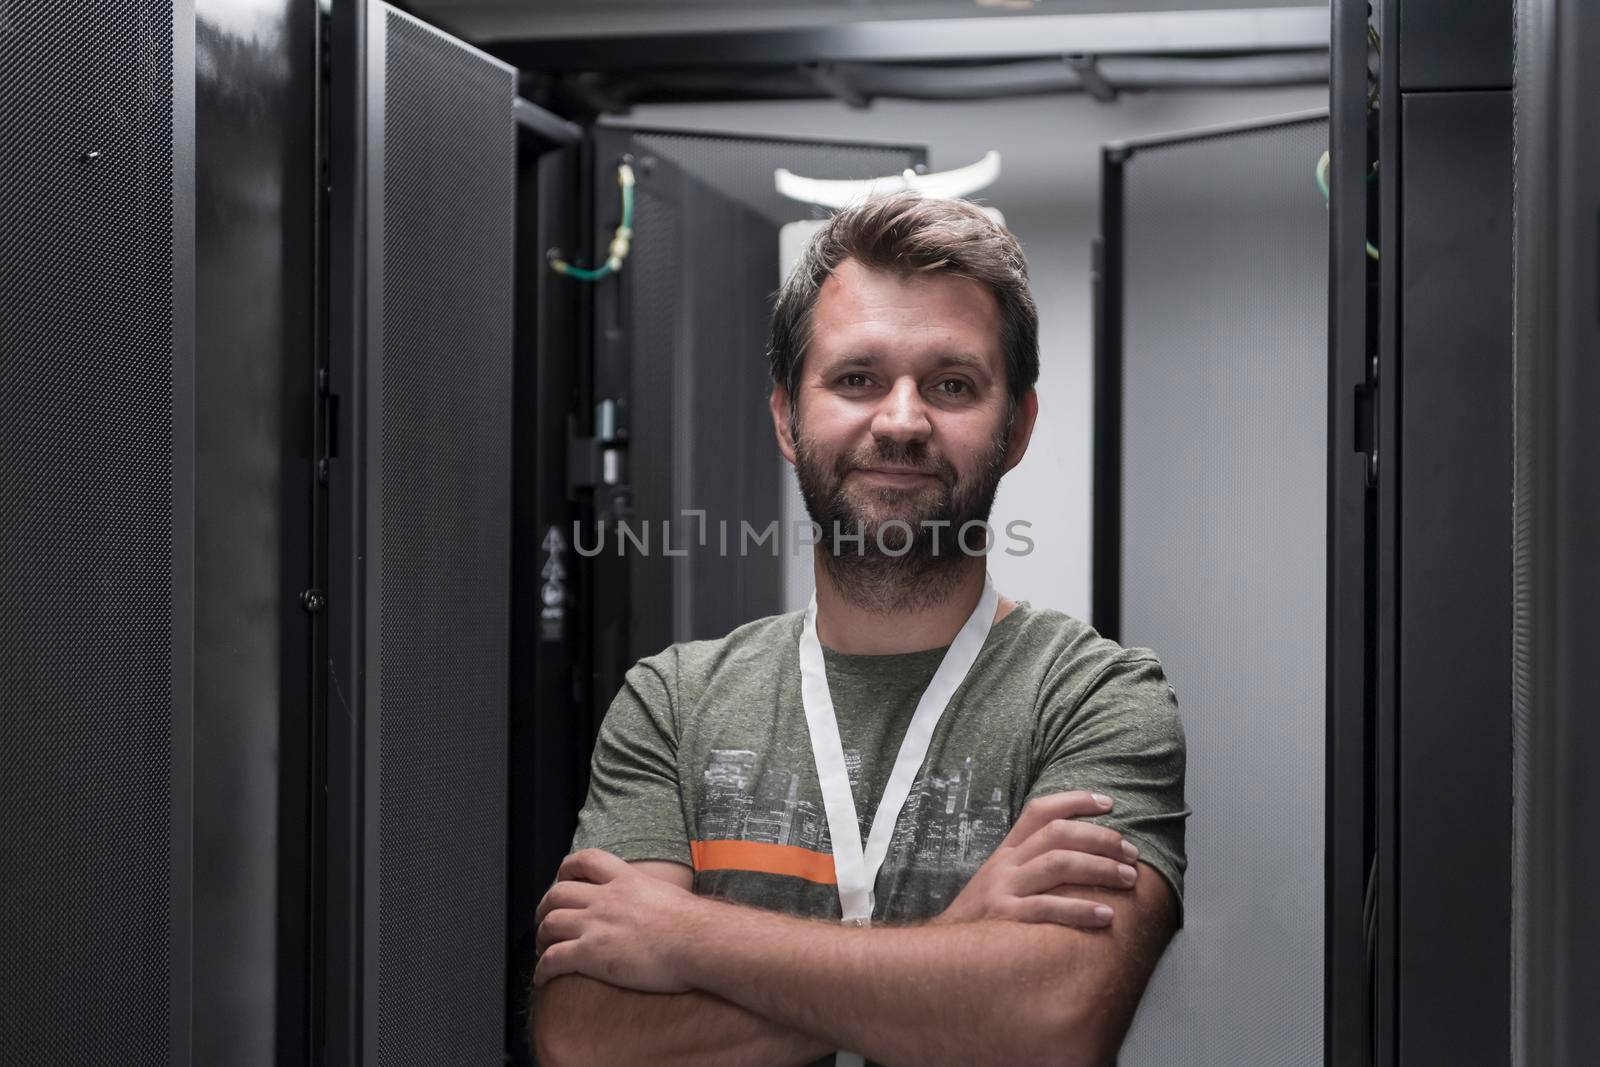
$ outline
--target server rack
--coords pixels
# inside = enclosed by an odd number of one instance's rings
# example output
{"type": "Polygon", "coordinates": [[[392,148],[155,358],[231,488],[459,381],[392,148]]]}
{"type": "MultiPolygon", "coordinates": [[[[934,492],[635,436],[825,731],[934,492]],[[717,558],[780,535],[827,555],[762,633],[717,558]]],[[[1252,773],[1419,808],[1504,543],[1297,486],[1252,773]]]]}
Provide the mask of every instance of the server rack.
{"type": "MultiPolygon", "coordinates": [[[[1416,3],[1386,6],[1375,23],[1382,55],[1377,107],[1368,114],[1365,4],[1334,5],[1329,352],[1327,967],[1324,1057],[1330,1062],[1410,1062],[1418,1058],[1503,1059],[1510,1053],[1511,736],[1510,494],[1484,490],[1511,484],[1511,126],[1509,6],[1479,3],[1468,9],[1416,3]],[[1440,897],[1438,886],[1466,884],[1469,890],[1440,897]],[[1459,936],[1468,921],[1479,935],[1459,936]],[[1460,843],[1475,842],[1468,861],[1460,843]]],[[[1119,624],[1121,519],[1120,366],[1101,361],[1096,415],[1111,447],[1097,455],[1096,621],[1119,624]]],[[[1122,214],[1119,182],[1107,179],[1108,238],[1122,214]]],[[[1100,324],[1100,351],[1118,349],[1122,323],[1113,316],[1100,324]]],[[[1123,268],[1110,238],[1100,268],[1109,285],[1123,268]]]]}
{"type": "Polygon", "coordinates": [[[0,128],[7,185],[0,217],[0,479],[7,491],[0,513],[0,646],[6,685],[0,696],[0,861],[8,885],[0,905],[0,1060],[28,1063],[44,1053],[77,1062],[191,1063],[194,844],[193,840],[195,596],[195,30],[191,2],[143,2],[106,10],[74,0],[8,6],[0,16],[0,128]]]}
{"type": "Polygon", "coordinates": [[[514,70],[386,4],[338,4],[333,11],[329,391],[338,411],[329,464],[330,519],[327,903],[325,1054],[329,1062],[492,1063],[503,1058],[509,651],[514,184],[515,180],[514,70]]]}
{"type": "Polygon", "coordinates": [[[1496,0],[1452,4],[1410,0],[1383,6],[1379,27],[1383,57],[1379,100],[1380,278],[1376,426],[1377,470],[1375,667],[1376,909],[1375,1032],[1378,1064],[1439,1060],[1505,1062],[1509,1055],[1511,828],[1511,317],[1511,4],[1496,0]]]}
{"type": "Polygon", "coordinates": [[[1600,558],[1600,450],[1593,413],[1600,398],[1593,353],[1600,350],[1600,217],[1592,193],[1600,182],[1600,147],[1593,136],[1600,93],[1590,56],[1600,39],[1600,20],[1593,5],[1545,0],[1518,5],[1516,73],[1516,361],[1513,685],[1513,820],[1512,1061],[1519,1064],[1580,1063],[1600,1044],[1600,959],[1593,950],[1600,936],[1590,898],[1600,870],[1600,794],[1584,785],[1600,742],[1588,675],[1600,637],[1596,560],[1600,558]]]}
{"type": "MultiPolygon", "coordinates": [[[[1325,1055],[1331,1062],[1363,1062],[1368,1030],[1378,1064],[1440,1058],[1500,1063],[1510,1054],[1511,785],[1511,494],[1512,455],[1510,7],[1506,4],[1386,4],[1374,25],[1382,54],[1376,112],[1366,114],[1366,5],[1335,5],[1329,417],[1329,744],[1327,1017],[1325,1055]],[[1357,800],[1352,782],[1369,780],[1371,795],[1357,800]],[[1370,239],[1377,267],[1362,262],[1370,239]]],[[[1103,543],[1120,544],[1115,518],[1101,515],[1096,530],[1103,543]]],[[[1117,455],[1100,459],[1098,476],[1115,485],[1117,455]]],[[[1096,615],[1114,621],[1116,608],[1097,592],[1096,615]]],[[[1110,323],[1101,342],[1114,346],[1119,325],[1110,323]]],[[[1116,389],[1115,373],[1103,376],[1101,390],[1116,389]]]]}
{"type": "Polygon", "coordinates": [[[1376,884],[1373,710],[1375,705],[1377,588],[1375,405],[1377,401],[1378,264],[1368,250],[1377,251],[1377,186],[1371,170],[1376,153],[1376,120],[1371,109],[1370,32],[1366,4],[1334,3],[1330,39],[1329,206],[1326,702],[1329,717],[1324,748],[1328,798],[1325,841],[1324,1059],[1329,1064],[1366,1064],[1374,1058],[1373,999],[1376,961],[1372,904],[1376,884]]]}
{"type": "Polygon", "coordinates": [[[535,909],[568,849],[587,782],[587,753],[592,742],[589,715],[589,570],[572,547],[573,530],[588,508],[568,482],[568,455],[576,452],[574,423],[590,392],[579,355],[587,346],[591,289],[564,279],[548,268],[547,251],[583,248],[582,131],[574,126],[519,130],[516,254],[516,371],[514,375],[511,654],[509,749],[510,829],[507,894],[506,1046],[515,1062],[528,1062],[526,1005],[534,962],[535,909]]]}

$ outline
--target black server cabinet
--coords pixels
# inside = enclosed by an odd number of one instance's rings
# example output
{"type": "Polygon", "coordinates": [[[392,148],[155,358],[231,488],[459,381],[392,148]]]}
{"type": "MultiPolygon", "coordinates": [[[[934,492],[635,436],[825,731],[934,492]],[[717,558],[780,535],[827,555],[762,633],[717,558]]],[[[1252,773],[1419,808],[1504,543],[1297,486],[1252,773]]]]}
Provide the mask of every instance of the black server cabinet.
{"type": "Polygon", "coordinates": [[[1594,753],[1600,750],[1600,717],[1594,714],[1592,667],[1600,641],[1600,466],[1600,360],[1600,208],[1594,193],[1600,186],[1600,70],[1589,58],[1600,43],[1600,10],[1593,5],[1539,0],[1518,5],[1516,80],[1516,361],[1513,684],[1513,893],[1512,1052],[1514,1063],[1583,1063],[1600,1044],[1600,954],[1600,914],[1592,905],[1595,884],[1600,884],[1600,790],[1594,789],[1594,753]]]}
{"type": "Polygon", "coordinates": [[[1368,105],[1372,95],[1368,14],[1364,4],[1333,5],[1330,66],[1328,239],[1327,554],[1326,772],[1329,798],[1325,832],[1326,896],[1323,1050],[1327,1064],[1367,1064],[1373,1059],[1373,917],[1370,905],[1374,878],[1373,705],[1375,618],[1375,454],[1372,413],[1378,384],[1374,374],[1378,316],[1375,182],[1370,175],[1376,124],[1368,105]]]}
{"type": "Polygon", "coordinates": [[[68,0],[49,0],[0,8],[0,250],[0,622],[0,866],[7,886],[0,899],[0,1063],[188,1064],[191,1020],[194,544],[194,13],[188,0],[107,5],[68,0]]]}
{"type": "Polygon", "coordinates": [[[1376,869],[1375,1036],[1377,1062],[1509,1062],[1511,1045],[1512,665],[1512,174],[1511,3],[1498,0],[1453,5],[1413,0],[1381,9],[1378,180],[1380,199],[1376,418],[1374,708],[1376,869]]]}
{"type": "Polygon", "coordinates": [[[393,8],[371,1],[333,7],[329,386],[337,412],[330,471],[326,1062],[332,1063],[500,1063],[504,1052],[507,796],[515,161],[515,71],[393,8]]]}
{"type": "Polygon", "coordinates": [[[510,841],[506,912],[509,932],[506,983],[507,1047],[515,1064],[531,1061],[526,1039],[529,984],[534,965],[535,910],[569,848],[586,785],[591,741],[587,692],[587,568],[572,546],[574,524],[583,512],[568,479],[569,435],[574,432],[574,414],[585,407],[581,352],[586,339],[590,287],[558,275],[548,264],[548,251],[579,249],[584,239],[581,130],[544,122],[538,130],[525,125],[519,132],[516,252],[517,297],[513,475],[509,820],[510,841]]]}
{"type": "Polygon", "coordinates": [[[1438,1055],[1447,1059],[1506,1062],[1509,1039],[1511,581],[1511,101],[1509,91],[1407,94],[1402,103],[1400,210],[1395,374],[1401,410],[1395,428],[1397,575],[1394,810],[1399,817],[1396,922],[1399,980],[1397,1063],[1438,1055]],[[1467,921],[1476,928],[1473,938],[1460,936],[1467,921]]]}
{"type": "MultiPolygon", "coordinates": [[[[766,297],[777,286],[777,226],[697,180],[664,155],[643,150],[629,132],[601,129],[594,136],[596,248],[604,248],[616,214],[617,165],[632,158],[637,180],[632,252],[621,277],[595,293],[595,395],[614,401],[618,426],[626,435],[626,490],[606,486],[618,520],[648,534],[646,546],[618,560],[617,526],[612,526],[596,567],[625,575],[630,607],[623,618],[602,620],[602,625],[626,624],[626,640],[608,643],[626,649],[627,666],[679,640],[720,636],[741,622],[779,611],[779,564],[768,556],[741,557],[716,552],[718,520],[746,520],[759,530],[779,514],[779,459],[764,401],[766,297]],[[695,511],[703,512],[709,539],[696,529],[695,511]]],[[[607,704],[614,691],[597,695],[607,704]]]]}
{"type": "Polygon", "coordinates": [[[1506,0],[1394,0],[1382,7],[1392,9],[1395,25],[1393,58],[1397,63],[1398,82],[1403,91],[1452,91],[1467,88],[1505,88],[1511,83],[1514,51],[1514,5],[1506,0]]]}

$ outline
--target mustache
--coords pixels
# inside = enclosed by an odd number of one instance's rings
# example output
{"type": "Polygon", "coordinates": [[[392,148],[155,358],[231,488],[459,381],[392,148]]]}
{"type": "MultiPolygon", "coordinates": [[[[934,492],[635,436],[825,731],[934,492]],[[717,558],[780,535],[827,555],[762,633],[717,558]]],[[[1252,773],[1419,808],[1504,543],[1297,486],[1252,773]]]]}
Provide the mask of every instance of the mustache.
{"type": "Polygon", "coordinates": [[[836,475],[841,478],[851,470],[876,467],[892,467],[905,468],[924,474],[933,476],[948,484],[955,478],[956,472],[952,463],[940,457],[929,455],[924,448],[894,448],[884,449],[880,447],[860,450],[841,457],[837,464],[836,475]]]}

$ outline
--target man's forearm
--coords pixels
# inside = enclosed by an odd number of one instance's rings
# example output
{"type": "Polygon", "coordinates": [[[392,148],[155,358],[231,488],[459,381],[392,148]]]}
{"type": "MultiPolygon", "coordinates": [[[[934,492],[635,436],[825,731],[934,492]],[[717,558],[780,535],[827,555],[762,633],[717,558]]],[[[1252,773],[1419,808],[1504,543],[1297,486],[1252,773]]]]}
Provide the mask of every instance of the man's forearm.
{"type": "Polygon", "coordinates": [[[1070,978],[1096,952],[1110,950],[1109,935],[1051,925],[992,921],[922,926],[855,928],[705,900],[684,937],[684,982],[723,997],[759,1015],[884,1063],[1094,1062],[1103,1056],[1105,1035],[1093,1026],[1104,1005],[1070,978]]]}
{"type": "Polygon", "coordinates": [[[558,1067],[568,1064],[664,1064],[745,1065],[749,1064],[804,1065],[833,1051],[833,1045],[767,1019],[711,993],[652,994],[626,990],[583,975],[566,975],[535,990],[530,1008],[532,1042],[541,1066],[558,1067]]]}

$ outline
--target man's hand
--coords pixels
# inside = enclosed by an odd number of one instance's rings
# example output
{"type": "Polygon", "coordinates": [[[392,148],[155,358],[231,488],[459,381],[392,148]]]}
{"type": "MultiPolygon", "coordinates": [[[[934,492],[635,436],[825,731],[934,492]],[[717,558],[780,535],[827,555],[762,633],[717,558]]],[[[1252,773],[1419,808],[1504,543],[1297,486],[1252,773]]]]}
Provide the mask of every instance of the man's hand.
{"type": "Polygon", "coordinates": [[[1131,890],[1137,881],[1137,849],[1109,828],[1074,820],[1074,816],[1101,815],[1111,811],[1111,800],[1086,791],[1072,791],[1039,797],[1029,803],[1005,839],[941,915],[930,921],[934,924],[994,919],[1028,922],[1049,922],[1080,928],[1101,928],[1111,924],[1114,909],[1094,900],[1067,896],[1062,886],[1086,886],[1131,890]]]}
{"type": "Polygon", "coordinates": [[[643,872],[617,857],[598,849],[587,849],[567,856],[558,870],[557,880],[537,906],[536,950],[540,956],[532,979],[537,987],[563,974],[580,973],[618,986],[643,992],[682,993],[693,988],[679,978],[673,966],[679,954],[672,936],[684,925],[680,918],[697,902],[692,892],[643,872]]]}

